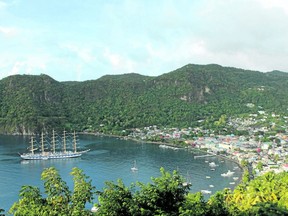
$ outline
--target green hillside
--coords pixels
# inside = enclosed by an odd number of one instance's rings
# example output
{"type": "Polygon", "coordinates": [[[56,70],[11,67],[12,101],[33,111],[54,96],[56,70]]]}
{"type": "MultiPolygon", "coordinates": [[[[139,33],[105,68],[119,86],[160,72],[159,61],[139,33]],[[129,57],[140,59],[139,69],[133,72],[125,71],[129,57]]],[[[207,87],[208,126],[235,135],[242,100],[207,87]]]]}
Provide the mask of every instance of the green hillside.
{"type": "Polygon", "coordinates": [[[54,129],[71,129],[81,131],[86,130],[117,133],[125,129],[154,125],[170,127],[188,127],[198,125],[200,119],[208,125],[219,119],[221,115],[231,116],[253,112],[260,107],[265,110],[284,114],[287,112],[288,102],[286,98],[288,91],[288,74],[278,71],[265,73],[215,65],[196,65],[190,64],[176,70],[157,77],[150,77],[137,74],[110,75],[104,76],[98,79],[81,82],[59,82],[46,75],[35,76],[31,75],[20,75],[10,76],[0,80],[0,133],[10,133],[25,134],[54,129]],[[252,108],[246,104],[255,104],[252,108]]]}

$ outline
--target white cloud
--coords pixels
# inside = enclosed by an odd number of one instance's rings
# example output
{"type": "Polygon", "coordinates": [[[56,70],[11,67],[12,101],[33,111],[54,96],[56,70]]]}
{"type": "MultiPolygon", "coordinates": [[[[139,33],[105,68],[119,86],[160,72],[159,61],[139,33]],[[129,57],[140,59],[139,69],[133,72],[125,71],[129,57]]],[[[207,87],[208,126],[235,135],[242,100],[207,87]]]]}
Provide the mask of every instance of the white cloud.
{"type": "Polygon", "coordinates": [[[278,9],[285,12],[287,15],[288,13],[288,4],[287,0],[255,0],[266,9],[278,9]]]}
{"type": "Polygon", "coordinates": [[[158,49],[154,48],[152,44],[148,42],[145,46],[145,48],[147,51],[149,58],[161,58],[163,57],[163,53],[161,49],[158,49]]]}
{"type": "Polygon", "coordinates": [[[81,64],[77,64],[76,69],[76,80],[81,80],[81,79],[83,72],[83,66],[81,64]]]}
{"type": "Polygon", "coordinates": [[[24,62],[16,62],[13,66],[11,72],[10,70],[9,75],[14,75],[18,74],[22,72],[22,68],[27,64],[24,62]]]}
{"type": "Polygon", "coordinates": [[[10,37],[16,35],[18,32],[19,31],[15,28],[11,27],[6,27],[0,26],[0,34],[2,34],[7,37],[10,37]]]}
{"type": "Polygon", "coordinates": [[[15,62],[9,66],[10,70],[9,69],[8,75],[23,74],[37,74],[44,73],[46,69],[46,65],[48,60],[47,57],[41,56],[31,56],[26,59],[27,60],[17,61],[15,62]]]}
{"type": "Polygon", "coordinates": [[[113,53],[107,48],[106,48],[103,54],[103,55],[113,67],[119,67],[121,62],[121,58],[120,55],[118,55],[114,53],[113,53]]]}
{"type": "Polygon", "coordinates": [[[0,10],[6,8],[7,7],[7,3],[6,3],[2,1],[0,1],[0,10]]]}
{"type": "MultiPolygon", "coordinates": [[[[287,9],[288,1],[271,1],[267,0],[243,1],[218,1],[206,0],[197,11],[199,24],[197,27],[191,26],[192,31],[187,31],[188,35],[182,35],[181,41],[179,45],[176,49],[176,53],[189,63],[215,63],[249,69],[262,70],[262,69],[269,70],[277,69],[280,65],[284,65],[278,59],[284,60],[288,53],[288,47],[286,42],[288,35],[288,19],[287,14],[272,9],[278,8],[282,10],[287,9]],[[260,7],[266,4],[267,8],[260,7]]],[[[176,56],[175,60],[181,59],[176,56]]],[[[288,68],[288,65],[286,65],[286,72],[288,68]]]]}
{"type": "Polygon", "coordinates": [[[122,55],[112,52],[111,52],[109,48],[105,48],[103,54],[104,59],[109,62],[109,64],[113,67],[113,71],[117,73],[121,73],[134,72],[134,71],[136,64],[136,63],[129,58],[125,57],[122,55]]]}
{"type": "Polygon", "coordinates": [[[46,64],[47,66],[49,60],[50,60],[48,56],[44,55],[40,55],[42,56],[32,56],[26,61],[27,67],[27,71],[28,73],[33,71],[35,69],[42,71],[45,71],[46,67],[46,64]]]}
{"type": "Polygon", "coordinates": [[[188,42],[187,46],[184,44],[189,53],[193,56],[197,55],[198,56],[207,57],[208,54],[209,56],[207,49],[206,44],[204,40],[201,39],[197,41],[191,41],[190,43],[188,42]]]}
{"type": "Polygon", "coordinates": [[[92,62],[96,60],[95,56],[93,55],[91,49],[83,46],[82,47],[69,43],[71,44],[66,44],[60,45],[60,47],[66,49],[75,54],[82,60],[87,63],[88,63],[92,62]]]}
{"type": "Polygon", "coordinates": [[[288,37],[288,0],[245,0],[237,1],[233,0],[173,1],[136,1],[130,0],[115,2],[105,2],[88,0],[75,10],[76,3],[67,4],[52,0],[48,3],[40,2],[35,5],[29,1],[19,0],[17,4],[5,3],[0,0],[0,9],[6,7],[0,14],[0,77],[8,71],[12,73],[26,73],[46,72],[56,79],[61,80],[89,79],[90,75],[94,78],[105,74],[134,72],[153,76],[173,70],[189,63],[202,64],[214,63],[242,68],[260,70],[270,70],[277,69],[288,71],[288,46],[286,42],[288,37]],[[67,9],[67,13],[60,13],[61,10],[52,10],[54,6],[60,4],[67,9]]]}

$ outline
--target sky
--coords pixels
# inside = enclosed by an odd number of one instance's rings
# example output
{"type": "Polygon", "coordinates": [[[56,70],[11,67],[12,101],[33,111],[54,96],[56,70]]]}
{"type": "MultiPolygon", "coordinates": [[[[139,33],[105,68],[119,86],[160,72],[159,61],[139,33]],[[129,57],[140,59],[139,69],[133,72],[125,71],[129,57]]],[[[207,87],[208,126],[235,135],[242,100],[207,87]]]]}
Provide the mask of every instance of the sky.
{"type": "Polygon", "coordinates": [[[288,72],[288,0],[282,0],[60,0],[0,0],[0,79],[14,74],[29,74],[33,75],[46,74],[58,81],[77,81],[94,80],[108,74],[112,75],[130,73],[137,73],[149,76],[157,76],[174,70],[188,64],[216,64],[265,72],[275,70],[288,72]]]}

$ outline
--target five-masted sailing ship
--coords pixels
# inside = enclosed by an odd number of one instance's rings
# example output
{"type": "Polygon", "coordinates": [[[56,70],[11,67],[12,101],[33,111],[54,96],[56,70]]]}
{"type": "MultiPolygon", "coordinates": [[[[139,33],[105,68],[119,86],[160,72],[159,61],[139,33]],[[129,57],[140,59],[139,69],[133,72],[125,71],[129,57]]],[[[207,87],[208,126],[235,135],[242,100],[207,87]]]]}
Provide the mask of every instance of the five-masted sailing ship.
{"type": "Polygon", "coordinates": [[[45,151],[44,140],[44,135],[42,132],[41,137],[41,147],[40,152],[36,152],[37,148],[35,148],[35,141],[32,135],[31,140],[31,148],[29,153],[25,153],[21,154],[20,155],[21,158],[27,160],[42,160],[55,159],[59,159],[72,158],[79,157],[84,153],[88,152],[90,150],[78,151],[77,150],[77,144],[76,135],[74,131],[73,138],[73,150],[67,150],[66,139],[66,133],[64,130],[62,142],[63,143],[62,150],[57,152],[56,147],[55,133],[53,129],[52,141],[51,144],[53,149],[49,151],[45,151]]]}

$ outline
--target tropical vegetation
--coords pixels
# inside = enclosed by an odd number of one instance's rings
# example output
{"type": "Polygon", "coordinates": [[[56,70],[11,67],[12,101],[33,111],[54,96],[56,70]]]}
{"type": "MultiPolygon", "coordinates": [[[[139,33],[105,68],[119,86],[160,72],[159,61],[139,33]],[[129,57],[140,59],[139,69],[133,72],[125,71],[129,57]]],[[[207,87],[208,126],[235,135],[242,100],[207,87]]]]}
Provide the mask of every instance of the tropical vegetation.
{"type": "Polygon", "coordinates": [[[19,194],[20,200],[14,203],[14,204],[8,212],[16,216],[37,216],[46,215],[53,216],[64,215],[70,216],[91,215],[91,212],[85,208],[86,203],[92,202],[95,189],[88,177],[78,168],[73,168],[71,175],[73,176],[74,188],[73,192],[70,191],[68,186],[66,182],[61,178],[58,172],[54,167],[46,168],[42,173],[41,178],[44,182],[44,187],[46,196],[44,197],[42,196],[39,188],[34,186],[26,185],[22,186],[21,190],[19,194]]]}
{"type": "Polygon", "coordinates": [[[134,128],[154,125],[166,127],[180,127],[178,128],[201,126],[220,130],[224,127],[229,130],[225,122],[233,116],[241,116],[256,112],[260,109],[281,114],[287,114],[288,101],[285,99],[288,92],[288,74],[277,71],[265,73],[215,65],[194,65],[190,64],[174,71],[155,77],[143,76],[135,73],[119,75],[108,75],[95,80],[90,80],[82,82],[59,82],[46,75],[13,75],[0,80],[0,133],[17,134],[23,134],[40,133],[41,131],[71,129],[79,131],[88,131],[110,133],[121,135],[134,128]]]}
{"type": "MultiPolygon", "coordinates": [[[[269,140],[269,136],[284,130],[282,126],[287,123],[288,101],[285,97],[288,93],[288,74],[277,71],[264,73],[214,65],[194,65],[190,64],[174,71],[155,77],[142,76],[138,74],[110,75],[104,76],[99,79],[80,82],[59,82],[44,74],[38,76],[28,75],[18,75],[10,76],[0,80],[0,133],[13,134],[35,134],[52,130],[72,130],[122,135],[126,135],[135,128],[156,125],[162,127],[195,128],[199,126],[219,134],[224,133],[240,135],[249,132],[236,129],[231,125],[237,125],[237,121],[254,113],[267,112],[281,114],[283,121],[279,118],[271,119],[272,115],[255,122],[253,127],[266,126],[274,130],[269,132],[254,134],[259,141],[269,140]]],[[[161,168],[159,177],[153,177],[149,183],[136,182],[127,187],[120,178],[116,183],[108,181],[102,191],[97,190],[92,184],[92,180],[78,168],[74,168],[71,173],[73,177],[74,187],[72,192],[56,170],[53,166],[43,171],[41,178],[44,182],[44,197],[39,187],[24,185],[19,193],[19,200],[10,208],[9,213],[17,216],[26,215],[118,215],[218,215],[288,215],[288,176],[287,172],[278,173],[270,172],[251,180],[248,169],[244,170],[242,183],[237,186],[234,191],[228,190],[219,191],[206,200],[201,193],[190,193],[190,184],[185,184],[185,179],[176,171],[170,173],[161,168]],[[87,203],[94,203],[96,212],[92,212],[86,208],[87,203]],[[98,196],[98,201],[93,200],[98,196]]],[[[263,169],[263,164],[258,163],[258,170],[263,169]]],[[[247,161],[242,161],[242,166],[247,167],[247,161]]],[[[157,141],[162,137],[156,137],[157,141]]],[[[4,211],[0,209],[0,215],[4,211]]]]}
{"type": "Polygon", "coordinates": [[[133,183],[129,186],[125,186],[120,178],[116,183],[108,181],[102,191],[97,191],[92,185],[91,179],[83,173],[83,171],[77,168],[73,168],[71,174],[74,178],[74,192],[70,191],[65,181],[64,182],[55,168],[51,167],[45,169],[42,174],[42,180],[44,181],[45,197],[41,196],[40,188],[24,185],[19,194],[20,199],[10,208],[9,213],[16,216],[37,215],[37,216],[46,215],[80,216],[84,215],[131,216],[178,215],[184,216],[197,215],[225,215],[288,215],[288,173],[284,172],[277,174],[270,172],[245,183],[243,182],[236,187],[234,191],[227,189],[217,192],[206,201],[201,192],[191,193],[190,190],[191,184],[185,184],[185,179],[176,171],[170,173],[161,168],[159,177],[152,177],[151,182],[146,184],[139,182],[133,183]],[[95,211],[91,211],[85,207],[85,203],[92,203],[93,199],[98,194],[98,202],[94,204],[95,211]]]}

